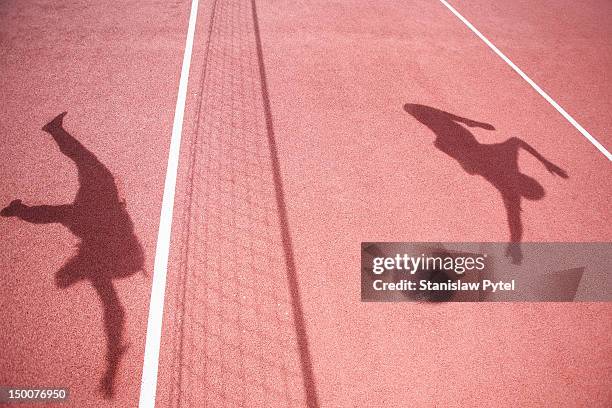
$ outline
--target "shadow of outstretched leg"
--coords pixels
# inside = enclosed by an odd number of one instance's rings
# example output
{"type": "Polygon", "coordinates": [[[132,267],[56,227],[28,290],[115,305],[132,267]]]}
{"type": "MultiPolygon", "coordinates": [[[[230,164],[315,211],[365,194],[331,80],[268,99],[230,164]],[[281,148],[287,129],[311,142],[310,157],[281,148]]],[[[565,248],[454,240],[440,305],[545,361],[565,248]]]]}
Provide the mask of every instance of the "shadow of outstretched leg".
{"type": "Polygon", "coordinates": [[[68,157],[74,161],[79,162],[83,160],[83,156],[88,154],[94,156],[87,149],[63,128],[63,120],[67,113],[68,112],[63,112],[41,128],[41,129],[51,135],[60,149],[61,153],[68,157]]]}

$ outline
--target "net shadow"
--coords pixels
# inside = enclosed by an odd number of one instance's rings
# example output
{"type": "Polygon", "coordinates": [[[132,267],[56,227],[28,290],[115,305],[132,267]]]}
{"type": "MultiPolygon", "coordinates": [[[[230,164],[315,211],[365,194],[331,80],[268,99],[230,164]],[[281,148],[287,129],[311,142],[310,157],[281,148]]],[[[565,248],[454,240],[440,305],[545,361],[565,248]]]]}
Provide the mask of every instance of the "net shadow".
{"type": "Polygon", "coordinates": [[[175,345],[174,379],[171,398],[173,406],[228,406],[269,407],[318,406],[300,297],[271,114],[255,3],[241,0],[216,0],[213,7],[201,89],[197,91],[201,96],[195,135],[192,141],[183,227],[182,269],[176,320],[179,324],[175,345]]]}

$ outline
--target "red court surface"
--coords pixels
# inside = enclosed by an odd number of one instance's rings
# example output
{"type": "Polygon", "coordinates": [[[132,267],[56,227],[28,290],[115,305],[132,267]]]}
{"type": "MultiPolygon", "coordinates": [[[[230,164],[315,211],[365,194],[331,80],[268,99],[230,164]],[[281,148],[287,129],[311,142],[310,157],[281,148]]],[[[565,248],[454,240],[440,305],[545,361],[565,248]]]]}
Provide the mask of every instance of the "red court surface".
{"type": "MultiPolygon", "coordinates": [[[[362,303],[360,299],[360,242],[365,241],[473,241],[610,242],[610,161],[438,0],[325,1],[201,0],[198,8],[182,132],[155,396],[157,407],[541,407],[608,407],[612,402],[612,308],[609,303],[362,303]],[[501,173],[518,146],[531,146],[517,153],[520,171],[536,181],[531,200],[512,196],[495,179],[475,176],[483,163],[501,173]],[[478,160],[460,155],[461,148],[443,132],[456,127],[480,144],[478,160]]],[[[0,207],[21,198],[1,219],[0,385],[25,387],[52,386],[70,387],[69,407],[134,407],[143,402],[141,383],[162,198],[191,2],[127,1],[111,5],[96,1],[32,1],[0,3],[1,73],[0,207]],[[66,213],[32,206],[71,204],[66,213]],[[66,110],[63,125],[43,126],[66,110]],[[80,268],[66,268],[76,256],[80,268]]],[[[608,149],[611,145],[612,4],[605,1],[456,1],[450,3],[608,149]]]]}

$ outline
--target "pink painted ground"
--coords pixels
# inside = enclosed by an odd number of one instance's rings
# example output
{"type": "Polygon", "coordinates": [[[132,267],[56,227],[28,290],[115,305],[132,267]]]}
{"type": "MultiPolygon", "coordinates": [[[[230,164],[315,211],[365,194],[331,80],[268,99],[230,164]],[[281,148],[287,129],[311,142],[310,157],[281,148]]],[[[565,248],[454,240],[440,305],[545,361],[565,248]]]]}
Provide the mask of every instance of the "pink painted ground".
{"type": "MultiPolygon", "coordinates": [[[[7,1],[0,5],[2,33],[0,133],[2,140],[0,147],[0,200],[3,207],[16,198],[28,205],[55,205],[72,203],[80,184],[88,187],[91,208],[80,213],[86,217],[76,221],[84,227],[83,235],[104,235],[105,224],[116,229],[128,225],[105,204],[113,195],[113,187],[103,179],[103,172],[80,150],[76,155],[84,166],[83,179],[79,184],[76,165],[41,128],[62,111],[68,112],[64,122],[65,130],[84,145],[112,174],[134,226],[133,231],[143,249],[148,277],[138,271],[128,278],[114,281],[118,302],[107,287],[99,297],[88,279],[63,289],[56,286],[54,275],[78,250],[76,236],[60,224],[37,225],[14,218],[1,218],[0,274],[1,278],[0,384],[15,386],[62,386],[71,388],[70,407],[135,406],[138,400],[152,269],[169,141],[189,7],[187,3],[131,1],[111,5],[94,1],[7,1]],[[114,399],[105,400],[102,393],[109,390],[108,383],[99,390],[106,368],[112,365],[107,355],[107,334],[119,347],[120,307],[125,309],[122,345],[129,345],[123,356],[115,347],[111,353],[120,360],[114,372],[114,399]],[[103,321],[105,308],[112,314],[106,332],[103,321]]],[[[125,249],[100,246],[101,250],[82,257],[84,265],[80,270],[97,273],[95,266],[108,263],[125,249]]],[[[136,258],[138,249],[124,253],[123,258],[136,258]]]]}
{"type": "MultiPolygon", "coordinates": [[[[434,145],[435,132],[403,108],[407,104],[425,105],[492,126],[466,127],[482,145],[519,138],[568,174],[567,179],[551,174],[535,157],[522,150],[518,162],[521,171],[540,183],[545,196],[520,202],[524,241],[610,241],[610,162],[438,1],[399,2],[257,1],[255,14],[250,0],[202,1],[198,18],[182,145],[158,387],[157,406],[282,406],[379,407],[530,406],[607,407],[612,400],[612,308],[606,304],[368,304],[359,302],[360,241],[508,241],[510,232],[500,188],[464,170],[452,141],[434,145]]],[[[15,218],[0,218],[2,291],[0,385],[56,384],[72,388],[71,406],[135,406],[138,399],[153,258],[170,133],[189,8],[188,2],[129,2],[115,7],[77,1],[61,6],[47,0],[25,4],[11,1],[1,4],[2,36],[9,46],[1,61],[3,91],[0,206],[20,197],[28,205],[70,203],[79,187],[76,167],[41,127],[61,111],[68,111],[63,126],[109,169],[144,253],[146,275],[139,272],[113,283],[125,314],[124,342],[130,345],[116,368],[113,399],[103,399],[97,388],[108,364],[106,334],[119,332],[103,326],[104,313],[118,304],[96,294],[91,277],[64,290],[55,286],[54,275],[76,251],[77,237],[60,224],[37,225],[15,218]]],[[[542,1],[532,2],[460,2],[451,3],[609,148],[610,109],[609,4],[594,0],[580,3],[542,1]]],[[[91,264],[102,264],[114,251],[90,255],[91,264]]],[[[86,237],[105,222],[90,215],[86,237]]],[[[505,163],[493,153],[482,161],[505,163]]],[[[113,188],[99,190],[96,196],[112,196],[113,188]]]]}

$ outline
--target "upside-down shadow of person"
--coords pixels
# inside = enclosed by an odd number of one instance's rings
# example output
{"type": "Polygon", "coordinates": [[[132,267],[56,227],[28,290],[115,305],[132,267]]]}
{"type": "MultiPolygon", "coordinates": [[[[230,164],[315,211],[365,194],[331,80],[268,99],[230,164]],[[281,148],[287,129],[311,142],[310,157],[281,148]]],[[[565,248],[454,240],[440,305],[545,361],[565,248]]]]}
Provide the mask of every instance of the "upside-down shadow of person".
{"type": "Polygon", "coordinates": [[[68,260],[55,274],[55,283],[60,288],[66,288],[81,280],[88,280],[95,289],[104,309],[103,319],[107,343],[106,358],[106,371],[100,383],[100,390],[106,399],[114,395],[114,383],[120,360],[127,348],[123,338],[125,312],[113,284],[113,279],[126,277],[143,270],[144,264],[143,250],[133,230],[133,224],[126,210],[124,201],[120,199],[113,175],[95,156],[63,128],[64,112],[43,127],[43,130],[51,135],[57,144],[61,152],[75,163],[78,171],[79,188],[72,204],[27,206],[19,200],[14,200],[0,212],[3,217],[17,217],[28,222],[37,224],[60,223],[69,229],[80,241],[77,254],[68,260]]]}
{"type": "Polygon", "coordinates": [[[544,165],[549,172],[564,178],[568,178],[567,172],[549,161],[526,142],[516,137],[512,137],[502,143],[484,144],[477,141],[473,134],[459,123],[472,127],[478,127],[488,130],[496,130],[492,125],[471,120],[432,107],[415,104],[406,104],[403,109],[410,114],[436,134],[434,146],[457,161],[468,174],[481,176],[494,186],[500,193],[505,206],[510,233],[510,242],[507,248],[506,252],[514,264],[520,264],[522,260],[522,252],[520,246],[523,233],[523,228],[521,218],[521,199],[536,200],[542,199],[545,194],[544,189],[538,181],[520,172],[518,164],[518,153],[521,148],[530,153],[544,165]]]}

